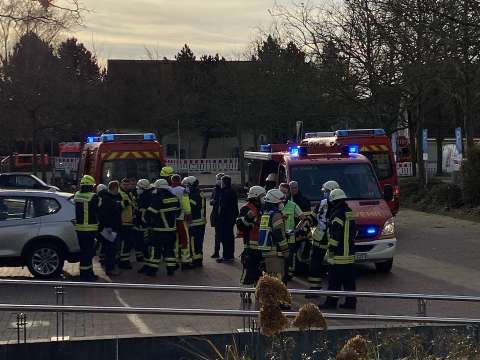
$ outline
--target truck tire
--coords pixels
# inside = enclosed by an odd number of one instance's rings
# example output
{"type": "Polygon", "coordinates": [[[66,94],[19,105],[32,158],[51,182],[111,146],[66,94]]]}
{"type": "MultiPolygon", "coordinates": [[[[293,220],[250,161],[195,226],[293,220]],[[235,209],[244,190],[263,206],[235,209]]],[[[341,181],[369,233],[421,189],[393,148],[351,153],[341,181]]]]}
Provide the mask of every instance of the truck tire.
{"type": "Polygon", "coordinates": [[[376,271],[380,273],[390,273],[392,269],[393,265],[393,259],[391,259],[389,260],[375,263],[376,271]]]}
{"type": "Polygon", "coordinates": [[[63,271],[65,256],[63,250],[54,241],[43,240],[40,242],[36,243],[31,246],[26,254],[26,263],[29,270],[35,278],[46,279],[58,277],[63,271]]]}

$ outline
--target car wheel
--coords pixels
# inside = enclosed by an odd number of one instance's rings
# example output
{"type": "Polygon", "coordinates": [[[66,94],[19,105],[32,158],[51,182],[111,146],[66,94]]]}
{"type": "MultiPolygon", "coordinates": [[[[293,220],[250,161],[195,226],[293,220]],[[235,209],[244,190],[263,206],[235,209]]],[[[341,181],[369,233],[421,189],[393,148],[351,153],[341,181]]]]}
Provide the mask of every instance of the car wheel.
{"type": "Polygon", "coordinates": [[[51,242],[42,242],[32,246],[28,252],[26,260],[28,268],[34,277],[44,279],[57,277],[62,273],[64,264],[65,256],[59,246],[51,242]]]}
{"type": "Polygon", "coordinates": [[[375,263],[375,265],[377,272],[384,273],[390,273],[392,269],[393,265],[393,259],[391,259],[383,262],[379,262],[375,263]]]}

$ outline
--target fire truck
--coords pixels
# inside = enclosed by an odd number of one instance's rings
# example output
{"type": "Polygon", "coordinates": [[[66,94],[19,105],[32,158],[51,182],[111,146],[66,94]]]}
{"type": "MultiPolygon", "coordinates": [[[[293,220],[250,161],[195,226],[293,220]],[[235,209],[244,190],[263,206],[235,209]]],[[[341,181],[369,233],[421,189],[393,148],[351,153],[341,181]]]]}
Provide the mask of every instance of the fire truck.
{"type": "Polygon", "coordinates": [[[355,242],[356,261],[374,263],[378,272],[391,272],[397,240],[396,239],[394,218],[387,202],[393,199],[393,189],[391,185],[385,185],[383,191],[377,178],[374,167],[367,157],[359,153],[359,147],[339,145],[325,149],[317,146],[272,144],[261,146],[260,151],[245,152],[244,156],[248,161],[248,177],[250,185],[264,185],[268,175],[273,173],[277,175],[278,183],[293,181],[297,181],[303,194],[314,204],[319,202],[324,198],[321,190],[323,183],[329,180],[336,180],[346,193],[348,198],[347,202],[356,215],[358,233],[355,242]]]}
{"type": "Polygon", "coordinates": [[[145,178],[152,181],[158,179],[161,169],[165,165],[165,160],[162,147],[156,139],[155,133],[141,133],[139,134],[103,134],[98,137],[88,137],[86,142],[82,148],[79,167],[79,178],[86,174],[93,176],[98,184],[101,183],[107,184],[113,180],[120,180],[124,178],[131,178],[138,179],[145,178]]]}
{"type": "Polygon", "coordinates": [[[388,203],[393,214],[396,215],[399,210],[399,199],[400,195],[395,158],[389,139],[383,129],[354,129],[350,130],[338,130],[334,132],[318,132],[306,133],[305,138],[300,144],[304,146],[327,150],[333,146],[343,145],[352,147],[356,149],[358,148],[358,152],[368,158],[372,164],[383,192],[386,185],[392,186],[394,194],[393,200],[388,203]]]}

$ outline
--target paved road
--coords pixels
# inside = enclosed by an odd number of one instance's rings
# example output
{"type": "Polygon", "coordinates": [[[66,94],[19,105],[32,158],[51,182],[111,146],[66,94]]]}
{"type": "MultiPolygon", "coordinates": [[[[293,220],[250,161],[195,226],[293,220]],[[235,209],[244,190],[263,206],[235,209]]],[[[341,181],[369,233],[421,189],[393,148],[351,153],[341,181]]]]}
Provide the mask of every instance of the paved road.
{"type": "MultiPolygon", "coordinates": [[[[369,291],[438,293],[480,295],[480,224],[446,217],[406,210],[402,210],[397,218],[399,245],[393,272],[389,274],[377,274],[371,266],[359,266],[358,289],[369,291]]],[[[205,332],[234,330],[242,327],[242,319],[196,317],[192,318],[167,316],[127,315],[103,315],[65,314],[65,334],[72,337],[122,335],[139,334],[143,335],[172,333],[195,334],[205,332]]],[[[242,307],[237,294],[186,293],[142,291],[83,289],[67,289],[66,304],[75,305],[148,306],[237,309],[242,307]]],[[[180,272],[173,278],[167,278],[163,272],[155,280],[131,271],[124,272],[113,281],[144,283],[214,285],[237,286],[242,266],[238,261],[230,265],[217,264],[207,256],[205,266],[201,269],[180,272]]],[[[32,303],[55,304],[55,294],[52,288],[2,286],[0,290],[0,303],[32,303]]],[[[368,314],[386,314],[415,315],[417,308],[416,302],[373,299],[360,299],[358,312],[368,314]]],[[[52,314],[30,313],[28,317],[28,339],[48,338],[56,335],[56,317],[52,314]]],[[[480,305],[438,303],[428,304],[428,315],[463,316],[480,317],[480,305]]],[[[16,340],[15,314],[0,312],[0,341],[16,340]]],[[[30,278],[28,271],[17,268],[2,268],[0,272],[0,277],[12,279],[30,278]]],[[[78,275],[77,265],[68,264],[66,268],[66,279],[76,279],[78,275]]],[[[206,238],[206,255],[211,255],[213,232],[209,228],[206,238]]],[[[306,288],[307,284],[302,279],[296,279],[288,286],[294,288],[306,288]]],[[[112,281],[102,271],[97,263],[96,270],[104,281],[112,281]]],[[[304,297],[295,296],[295,308],[306,301],[304,297]]],[[[240,244],[238,244],[236,255],[240,254],[240,244]]],[[[336,321],[333,325],[342,325],[336,321]]]]}

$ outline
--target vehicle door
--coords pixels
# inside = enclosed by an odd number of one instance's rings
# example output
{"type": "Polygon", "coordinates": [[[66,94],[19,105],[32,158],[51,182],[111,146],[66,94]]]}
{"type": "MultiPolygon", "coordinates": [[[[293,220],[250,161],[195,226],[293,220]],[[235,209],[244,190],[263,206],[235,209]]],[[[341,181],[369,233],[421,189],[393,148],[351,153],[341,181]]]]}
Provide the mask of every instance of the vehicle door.
{"type": "Polygon", "coordinates": [[[23,189],[38,189],[40,188],[39,184],[35,181],[35,179],[29,176],[25,175],[17,175],[16,178],[16,188],[23,189]]]}
{"type": "Polygon", "coordinates": [[[7,175],[1,175],[0,178],[0,188],[7,189],[12,189],[16,187],[16,178],[15,176],[7,175]]]}
{"type": "Polygon", "coordinates": [[[17,196],[8,196],[2,195],[0,198],[0,257],[12,257],[20,255],[23,247],[28,241],[38,235],[40,227],[40,221],[34,215],[33,201],[27,197],[17,196]]]}

